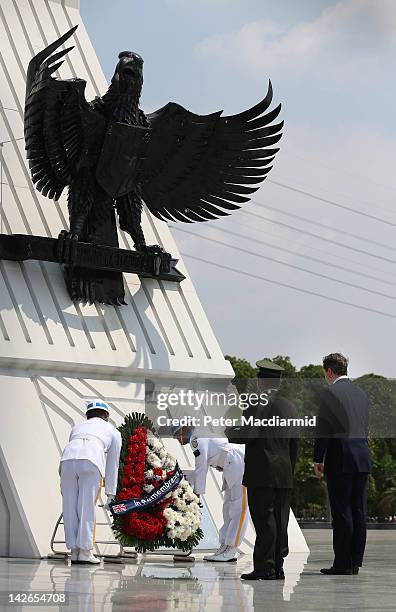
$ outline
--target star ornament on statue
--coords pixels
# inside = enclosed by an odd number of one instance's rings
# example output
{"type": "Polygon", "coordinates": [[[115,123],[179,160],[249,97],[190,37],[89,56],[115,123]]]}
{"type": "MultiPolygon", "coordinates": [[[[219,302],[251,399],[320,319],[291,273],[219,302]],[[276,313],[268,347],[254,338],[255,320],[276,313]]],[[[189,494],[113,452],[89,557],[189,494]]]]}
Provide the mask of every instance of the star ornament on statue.
{"type": "MultiPolygon", "coordinates": [[[[143,59],[138,53],[121,51],[109,88],[104,95],[88,102],[85,97],[86,80],[78,78],[65,80],[53,77],[73,46],[57,51],[75,32],[76,26],[31,59],[27,75],[25,115],[25,133],[26,149],[32,180],[37,190],[49,199],[58,200],[66,188],[68,192],[69,230],[62,233],[57,249],[57,260],[67,265],[66,280],[71,298],[77,300],[122,303],[125,298],[121,271],[125,269],[127,255],[121,260],[113,254],[118,245],[116,214],[121,229],[131,236],[136,251],[133,266],[145,265],[146,276],[160,276],[167,273],[171,280],[181,281],[184,277],[173,272],[171,256],[158,245],[147,245],[141,223],[143,202],[151,214],[164,221],[192,223],[213,220],[230,214],[248,202],[270,171],[282,133],[283,121],[275,123],[281,108],[281,104],[270,110],[273,94],[270,81],[266,96],[253,107],[235,115],[223,117],[221,110],[208,115],[198,115],[173,102],[148,115],[139,106],[143,83],[143,59]],[[105,268],[102,247],[106,247],[110,264],[105,268]],[[95,252],[88,248],[82,249],[81,244],[96,246],[95,252]]],[[[28,243],[35,259],[34,248],[28,243]]]]}

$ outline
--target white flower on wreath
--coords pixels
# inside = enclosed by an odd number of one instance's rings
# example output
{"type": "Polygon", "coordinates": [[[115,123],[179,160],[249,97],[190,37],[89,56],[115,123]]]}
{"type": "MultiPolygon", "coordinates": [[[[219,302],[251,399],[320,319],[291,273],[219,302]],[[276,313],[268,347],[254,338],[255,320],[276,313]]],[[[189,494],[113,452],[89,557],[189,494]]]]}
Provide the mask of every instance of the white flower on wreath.
{"type": "Polygon", "coordinates": [[[176,506],[183,506],[183,494],[181,498],[179,494],[184,492],[179,487],[174,493],[172,504],[173,507],[169,507],[164,511],[164,515],[167,520],[166,530],[169,537],[173,539],[177,538],[184,541],[193,534],[198,528],[200,524],[200,515],[198,503],[189,504],[186,510],[179,510],[176,506]]]}
{"type": "Polygon", "coordinates": [[[176,500],[175,505],[177,509],[183,511],[187,511],[187,505],[184,500],[180,499],[176,500]]]}
{"type": "Polygon", "coordinates": [[[157,452],[163,449],[163,445],[161,441],[158,438],[154,437],[153,438],[149,438],[147,441],[148,445],[155,451],[157,452]]]}
{"type": "Polygon", "coordinates": [[[147,461],[151,466],[156,467],[161,467],[161,461],[158,456],[154,453],[153,452],[149,452],[146,457],[147,461]]]}

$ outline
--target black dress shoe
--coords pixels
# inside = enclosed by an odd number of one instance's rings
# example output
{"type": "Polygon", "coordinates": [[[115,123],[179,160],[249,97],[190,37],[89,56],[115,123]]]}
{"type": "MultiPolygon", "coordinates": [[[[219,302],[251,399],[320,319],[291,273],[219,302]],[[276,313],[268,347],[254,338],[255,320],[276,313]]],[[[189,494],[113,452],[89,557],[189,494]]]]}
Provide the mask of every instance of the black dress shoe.
{"type": "Polygon", "coordinates": [[[283,568],[278,568],[280,569],[275,569],[275,575],[277,580],[284,580],[285,578],[285,574],[283,568]]]}
{"type": "Polygon", "coordinates": [[[359,572],[359,566],[352,566],[352,573],[353,575],[357,575],[359,572]]]}
{"type": "Polygon", "coordinates": [[[255,571],[249,572],[251,573],[242,574],[241,577],[242,580],[274,580],[276,579],[276,575],[274,571],[272,570],[268,570],[270,571],[260,573],[255,571]]]}
{"type": "Polygon", "coordinates": [[[330,568],[323,568],[319,571],[323,574],[328,575],[352,575],[352,569],[348,568],[338,568],[332,567],[330,568]]]}

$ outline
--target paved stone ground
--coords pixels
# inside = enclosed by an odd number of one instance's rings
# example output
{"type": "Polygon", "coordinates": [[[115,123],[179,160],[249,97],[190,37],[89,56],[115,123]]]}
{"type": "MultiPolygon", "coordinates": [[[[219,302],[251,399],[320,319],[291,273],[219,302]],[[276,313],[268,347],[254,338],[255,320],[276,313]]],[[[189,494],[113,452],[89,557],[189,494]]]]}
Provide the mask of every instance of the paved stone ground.
{"type": "Polygon", "coordinates": [[[396,531],[369,531],[365,565],[358,576],[326,577],[319,573],[319,568],[332,565],[331,532],[326,530],[306,530],[305,534],[311,551],[309,555],[290,554],[285,565],[286,581],[246,583],[239,580],[239,574],[251,568],[251,557],[245,554],[237,563],[212,564],[203,562],[199,555],[192,565],[185,562],[175,564],[163,557],[139,557],[138,561],[124,565],[103,564],[98,567],[72,566],[62,562],[0,558],[0,572],[1,610],[22,609],[14,605],[6,604],[9,591],[54,591],[68,595],[68,608],[58,606],[48,607],[30,605],[22,610],[63,610],[83,612],[127,612],[179,610],[184,611],[281,611],[316,612],[353,610],[358,611],[396,611],[396,531]]]}

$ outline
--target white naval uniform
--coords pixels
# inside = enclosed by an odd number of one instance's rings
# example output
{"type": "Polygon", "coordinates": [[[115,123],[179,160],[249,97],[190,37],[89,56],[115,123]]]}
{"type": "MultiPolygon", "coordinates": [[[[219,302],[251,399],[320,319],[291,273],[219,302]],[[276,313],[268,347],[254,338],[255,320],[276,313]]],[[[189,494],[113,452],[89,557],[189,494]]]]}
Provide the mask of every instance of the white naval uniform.
{"type": "Polygon", "coordinates": [[[204,494],[206,489],[206,480],[209,467],[222,468],[224,497],[223,508],[223,525],[219,532],[220,545],[224,544],[233,547],[238,547],[244,538],[249,519],[249,512],[247,502],[246,488],[242,484],[244,469],[244,455],[241,450],[231,445],[226,438],[203,438],[196,436],[193,432],[190,442],[195,459],[195,469],[192,483],[195,493],[204,494]]]}
{"type": "Polygon", "coordinates": [[[72,549],[78,548],[87,550],[92,549],[94,541],[95,525],[95,506],[99,495],[103,476],[105,480],[105,491],[107,495],[115,495],[117,484],[119,458],[121,447],[121,436],[119,431],[103,419],[96,416],[74,426],[69,437],[69,441],[64,450],[60,462],[60,471],[63,508],[63,516],[66,544],[67,548],[72,549]]]}

